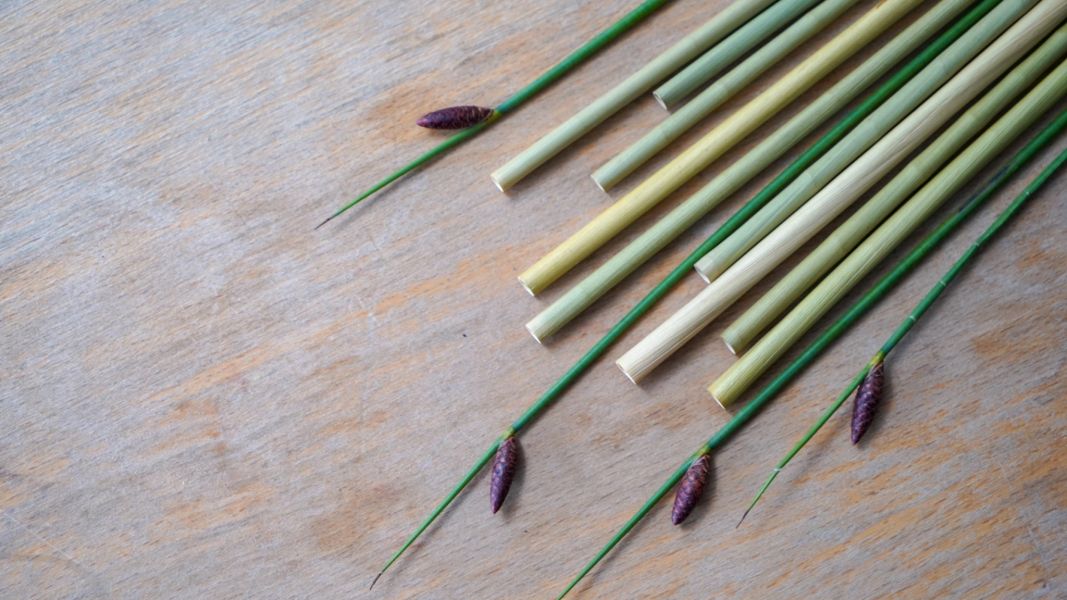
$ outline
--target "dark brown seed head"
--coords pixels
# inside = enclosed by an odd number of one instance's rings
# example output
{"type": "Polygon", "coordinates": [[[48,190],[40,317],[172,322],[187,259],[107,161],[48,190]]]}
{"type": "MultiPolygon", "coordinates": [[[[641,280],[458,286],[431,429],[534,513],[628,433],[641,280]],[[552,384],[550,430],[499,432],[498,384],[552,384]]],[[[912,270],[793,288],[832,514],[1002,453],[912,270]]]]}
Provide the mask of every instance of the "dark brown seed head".
{"type": "Polygon", "coordinates": [[[711,456],[705,453],[691,464],[677,490],[671,517],[673,525],[679,525],[688,517],[700,499],[707,484],[711,466],[711,456]]]}
{"type": "Polygon", "coordinates": [[[488,119],[493,112],[492,108],[467,105],[444,108],[427,114],[417,121],[418,126],[431,129],[451,130],[468,128],[488,119]]]}
{"type": "Polygon", "coordinates": [[[498,449],[493,462],[490,489],[491,508],[494,514],[500,509],[507,495],[517,468],[520,450],[517,438],[511,436],[502,442],[498,449]]]}
{"type": "Polygon", "coordinates": [[[882,395],[884,379],[884,362],[879,362],[869,370],[858,390],[855,397],[851,425],[851,439],[853,444],[857,444],[870,425],[882,395]]]}

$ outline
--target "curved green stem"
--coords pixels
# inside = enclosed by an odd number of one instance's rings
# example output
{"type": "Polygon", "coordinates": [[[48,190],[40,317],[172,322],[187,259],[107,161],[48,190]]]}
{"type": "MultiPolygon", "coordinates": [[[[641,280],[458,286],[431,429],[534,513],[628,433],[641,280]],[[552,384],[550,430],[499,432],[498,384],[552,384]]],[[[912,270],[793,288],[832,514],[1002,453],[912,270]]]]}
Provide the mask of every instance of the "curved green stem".
{"type": "Polygon", "coordinates": [[[513,111],[545,89],[666,4],[671,0],[647,0],[629,13],[585,43],[536,79],[519,90],[495,108],[493,115],[482,123],[455,134],[406,165],[386,177],[342,207],[314,228],[319,228],[405,175],[430,162],[483,132],[503,116],[513,111]]]}
{"type": "MultiPolygon", "coordinates": [[[[932,306],[947,287],[993,236],[997,234],[1022,208],[1032,197],[1067,161],[1066,149],[1036,177],[1024,190],[997,218],[935,284],[889,337],[879,350],[807,432],[775,467],[742,516],[742,521],[760,499],[780,472],[844,403],[860,384],[869,370],[888,355],[911,329],[922,315],[932,306]]],[[[931,251],[961,223],[991,197],[1067,126],[1067,111],[1064,112],[1029,143],[978,192],[954,214],[943,222],[929,237],[877,285],[881,286],[888,280],[901,278],[919,260],[931,251]]]]}
{"type": "MultiPolygon", "coordinates": [[[[694,456],[715,450],[749,421],[787,385],[882,298],[957,226],[998,190],[1010,176],[1001,176],[1007,170],[1014,174],[1031,157],[1050,142],[1067,124],[1067,110],[1044,130],[1013,159],[994,179],[998,184],[990,189],[989,185],[964,205],[960,211],[926,238],[888,274],[874,286],[843,315],[829,327],[772,381],[766,386],[701,447],[694,456]]],[[[670,490],[680,480],[680,470],[674,472],[664,485],[659,488],[600,552],[585,567],[571,582],[566,589],[571,590],[670,490]]],[[[1044,173],[1023,194],[1029,198],[1051,175],[1044,173]]],[[[1055,164],[1058,168],[1064,158],[1062,154],[1055,164]]],[[[777,476],[775,471],[766,485],[777,476]]]]}

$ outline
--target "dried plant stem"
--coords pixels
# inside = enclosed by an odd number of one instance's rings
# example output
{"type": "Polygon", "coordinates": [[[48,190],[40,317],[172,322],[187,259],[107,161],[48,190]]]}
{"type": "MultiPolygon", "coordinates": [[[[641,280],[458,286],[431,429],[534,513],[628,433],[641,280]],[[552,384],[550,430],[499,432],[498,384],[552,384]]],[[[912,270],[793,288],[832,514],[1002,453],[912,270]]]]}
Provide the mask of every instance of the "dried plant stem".
{"type": "MultiPolygon", "coordinates": [[[[824,121],[835,114],[912,51],[918,44],[940,29],[969,4],[970,0],[942,0],[802,111],[644,233],[527,323],[527,330],[539,341],[551,336],[752,178],[794,146],[824,121]]],[[[764,205],[889,97],[990,10],[999,0],[985,0],[959,19],[879,87],[749,201],[738,214],[751,215],[764,205]]],[[[710,236],[711,244],[700,248],[712,248],[740,226],[741,222],[732,217],[710,236]]]]}
{"type": "MultiPolygon", "coordinates": [[[[741,56],[743,51],[735,53],[727,60],[722,59],[725,52],[716,46],[699,57],[654,90],[653,95],[665,109],[672,109],[688,96],[721,72],[725,67],[741,56]]],[[[785,25],[796,20],[801,13],[808,10],[821,0],[796,0],[777,2],[730,36],[755,38],[749,49],[758,43],[780,29],[785,25]]]]}
{"type": "Polygon", "coordinates": [[[775,322],[796,300],[855,247],[905,199],[928,179],[968,141],[978,134],[1007,106],[1067,53],[1067,31],[1061,30],[1034,51],[961,116],[845,222],[723,332],[723,339],[734,353],[743,353],[764,329],[775,322]]]}
{"type": "Polygon", "coordinates": [[[992,126],[988,129],[873,232],[835,268],[792,310],[709,387],[709,392],[721,403],[728,405],[738,398],[759,376],[839,300],[942,204],[956,190],[976,174],[1041,115],[1062,98],[1067,90],[1067,62],[1064,62],[992,126]]]}
{"type": "MultiPolygon", "coordinates": [[[[675,487],[695,460],[716,450],[772,400],[783,389],[876,304],[951,231],[944,231],[941,238],[928,237],[921,243],[889,274],[883,278],[815,340],[774,379],[743,407],[720,429],[681,464],[567,586],[557,599],[561,599],[572,589],[675,487]]],[[[959,214],[961,220],[978,208],[1033,156],[1052,141],[1067,125],[1067,113],[1044,130],[999,173],[981,193],[966,204],[959,214]]],[[[1062,154],[1057,160],[1058,165],[1062,165],[1064,158],[1062,154]]],[[[1036,192],[1036,188],[1023,193],[1028,196],[1036,192]]],[[[1042,174],[1042,184],[1050,176],[1042,174]]]]}
{"type": "Polygon", "coordinates": [[[853,161],[874,144],[895,125],[932,94],[1014,22],[1036,4],[1038,0],[1026,0],[1013,2],[1002,2],[926,69],[829,153],[802,178],[781,194],[730,238],[699,261],[696,267],[699,274],[710,282],[723,273],[742,256],[827,184],[853,161]]]}
{"type": "Polygon", "coordinates": [[[602,213],[518,277],[530,293],[538,293],[692,177],[809,88],[918,4],[918,0],[887,0],[880,3],[750,102],[727,118],[717,127],[675,159],[602,213]]]}
{"type": "Polygon", "coordinates": [[[669,2],[669,0],[645,0],[639,6],[585,43],[561,61],[496,107],[493,114],[481,123],[454,135],[388,176],[342,207],[316,227],[317,229],[402,177],[439,157],[476,136],[508,114],[545,89],[669,2]]]}
{"type": "MultiPolygon", "coordinates": [[[[892,169],[1049,31],[1067,11],[1067,5],[1056,0],[1044,0],[1003,34],[992,44],[842,172],[778,227],[749,251],[704,290],[616,362],[631,380],[638,381],[709,324],[720,314],[892,169]]],[[[735,395],[719,396],[715,398],[726,406],[735,395]]]]}
{"type": "Polygon", "coordinates": [[[500,190],[506,191],[553,157],[687,63],[773,2],[773,0],[737,0],[721,11],[699,28],[680,40],[632,75],[604,94],[491,174],[491,178],[500,190]]]}
{"type": "MultiPolygon", "coordinates": [[[[752,510],[782,470],[833,415],[864,380],[869,370],[882,362],[940,296],[945,289],[997,234],[1015,217],[1040,189],[1067,161],[1067,150],[1064,150],[1032,181],[957,260],[927,293],[869,361],[859,372],[831,405],[826,409],[815,423],[774,468],[742,516],[742,521],[752,510]]],[[[882,280],[886,281],[893,277],[903,277],[913,265],[930,251],[959,224],[982,205],[1043,148],[1067,125],[1067,112],[1065,112],[1019,153],[955,214],[941,224],[938,229],[916,249],[922,253],[915,261],[911,255],[882,280]]]]}
{"type": "MultiPolygon", "coordinates": [[[[766,70],[785,57],[802,43],[821,31],[851,6],[855,4],[855,0],[827,0],[794,23],[726,74],[719,78],[679,110],[651,129],[636,142],[595,171],[592,176],[595,183],[604,190],[609,190],[742,90],[766,70]]],[[[767,12],[784,3],[780,3],[767,12]]]]}

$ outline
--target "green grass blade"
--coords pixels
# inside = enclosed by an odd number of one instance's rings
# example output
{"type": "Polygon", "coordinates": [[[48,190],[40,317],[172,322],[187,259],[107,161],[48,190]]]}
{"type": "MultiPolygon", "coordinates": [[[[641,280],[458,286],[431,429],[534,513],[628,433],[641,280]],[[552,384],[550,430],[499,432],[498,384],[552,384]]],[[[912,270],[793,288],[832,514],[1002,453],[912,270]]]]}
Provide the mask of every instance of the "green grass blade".
{"type": "Polygon", "coordinates": [[[494,114],[484,122],[456,134],[383,179],[332,214],[315,228],[316,230],[402,177],[430,162],[483,132],[505,115],[513,111],[545,89],[666,4],[671,0],[646,0],[635,9],[589,40],[554,66],[518,91],[495,108],[494,114]]]}

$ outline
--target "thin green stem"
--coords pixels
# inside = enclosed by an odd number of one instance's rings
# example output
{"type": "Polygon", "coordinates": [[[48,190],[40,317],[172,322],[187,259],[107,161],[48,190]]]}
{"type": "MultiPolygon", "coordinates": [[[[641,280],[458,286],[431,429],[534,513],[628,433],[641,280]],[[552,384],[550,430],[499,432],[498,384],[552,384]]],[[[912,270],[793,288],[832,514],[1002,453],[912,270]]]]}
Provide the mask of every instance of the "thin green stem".
{"type": "MultiPolygon", "coordinates": [[[[935,58],[937,54],[960,36],[995,4],[995,0],[985,0],[960,19],[898,71],[869,97],[845,117],[833,128],[803,153],[769,184],[724,223],[632,308],[568,370],[513,422],[508,432],[514,434],[520,432],[556,401],[594,365],[619,339],[680,282],[687,277],[698,260],[734,232],[751,216],[838,141],[853,127],[935,58]]],[[[491,453],[487,453],[409,538],[404,547],[390,560],[389,565],[439,516],[473,478],[474,474],[489,462],[491,453]]],[[[502,438],[507,436],[501,436],[493,447],[493,453],[502,438]]],[[[743,414],[747,407],[738,414],[743,414]]]]}
{"type": "Polygon", "coordinates": [[[554,66],[498,105],[490,118],[477,125],[456,134],[383,179],[332,214],[314,229],[319,228],[405,175],[417,169],[480,134],[507,114],[513,111],[545,89],[666,4],[671,0],[647,0],[632,11],[585,43],[554,66]]]}
{"type": "MultiPolygon", "coordinates": [[[[944,224],[922,242],[888,274],[874,286],[843,315],[828,328],[773,380],[739,411],[696,452],[695,456],[716,450],[753,417],[787,385],[876,304],[954,228],[997,191],[1007,178],[998,175],[999,184],[995,189],[985,190],[971,200],[950,220],[954,223],[949,227],[944,224]]],[[[565,589],[570,590],[651,510],[651,506],[661,500],[680,479],[678,470],[649,499],[642,507],[565,589]]],[[[1067,110],[1059,118],[1044,130],[1014,158],[1004,172],[1014,167],[1013,174],[1031,157],[1050,142],[1067,124],[1067,110]]],[[[1032,195],[1037,188],[1023,194],[1032,195]]],[[[1042,183],[1050,177],[1043,174],[1042,183]]],[[[771,482],[777,474],[772,472],[771,482]]]]}
{"type": "MultiPolygon", "coordinates": [[[[888,355],[939,297],[947,287],[980,251],[1023,207],[1032,197],[1067,161],[1066,149],[1038,175],[959,258],[928,292],[890,336],[879,350],[783,459],[776,466],[742,517],[742,521],[760,499],[778,474],[836,412],[861,383],[869,370],[888,355]]],[[[1064,112],[1029,143],[978,192],[973,196],[955,213],[947,219],[892,271],[878,285],[900,278],[918,261],[931,251],[963,221],[979,208],[1067,126],[1067,111],[1064,112]]]]}

